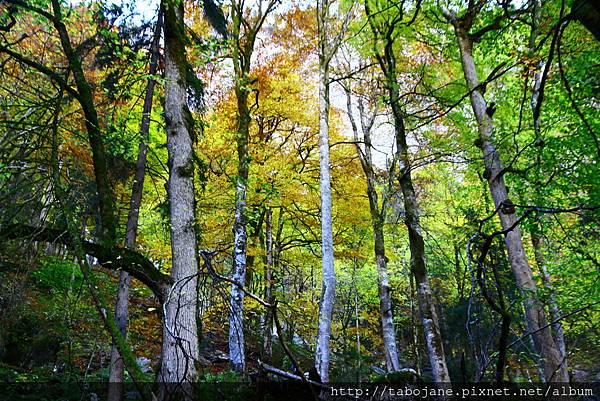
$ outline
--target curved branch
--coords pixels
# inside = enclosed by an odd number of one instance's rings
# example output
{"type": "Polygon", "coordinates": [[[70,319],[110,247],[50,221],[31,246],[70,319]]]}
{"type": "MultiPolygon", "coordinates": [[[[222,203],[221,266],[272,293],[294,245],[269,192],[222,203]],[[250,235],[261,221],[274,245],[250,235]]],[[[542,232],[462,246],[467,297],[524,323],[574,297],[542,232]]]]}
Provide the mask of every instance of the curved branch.
{"type": "MultiPolygon", "coordinates": [[[[115,247],[108,247],[82,239],[81,243],[85,253],[98,259],[103,267],[112,270],[124,270],[143,283],[153,291],[162,304],[165,294],[165,290],[169,285],[171,281],[169,276],[159,271],[149,259],[140,253],[125,248],[115,247]]],[[[64,230],[46,227],[38,227],[22,224],[12,224],[0,226],[0,236],[9,240],[26,239],[41,242],[49,242],[60,243],[69,247],[74,247],[74,242],[64,230]]]]}
{"type": "Polygon", "coordinates": [[[6,46],[0,44],[0,53],[6,54],[14,59],[19,62],[26,65],[47,76],[59,84],[59,86],[65,90],[75,98],[79,101],[80,99],[79,93],[72,87],[68,83],[59,73],[44,65],[33,60],[31,60],[19,53],[14,51],[6,46]]]}

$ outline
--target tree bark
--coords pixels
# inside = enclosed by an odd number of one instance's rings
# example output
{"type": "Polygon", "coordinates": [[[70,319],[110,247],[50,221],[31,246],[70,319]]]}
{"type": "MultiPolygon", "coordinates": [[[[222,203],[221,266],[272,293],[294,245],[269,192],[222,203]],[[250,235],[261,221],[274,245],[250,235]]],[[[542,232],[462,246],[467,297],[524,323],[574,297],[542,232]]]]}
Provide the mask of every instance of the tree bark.
{"type": "MultiPolygon", "coordinates": [[[[238,160],[238,173],[236,179],[234,236],[233,271],[232,279],[244,287],[246,278],[247,248],[247,207],[246,203],[247,193],[247,184],[249,173],[248,138],[249,136],[250,114],[248,106],[248,91],[243,79],[248,72],[243,72],[238,78],[235,90],[238,109],[238,127],[236,136],[238,160]]],[[[231,291],[231,300],[229,320],[229,345],[230,361],[233,369],[241,374],[245,369],[245,350],[243,316],[244,302],[244,293],[238,285],[232,284],[231,291]]]]}
{"type": "MultiPolygon", "coordinates": [[[[487,112],[487,104],[479,88],[479,81],[472,53],[472,42],[465,27],[460,24],[458,20],[449,18],[454,26],[459,46],[464,75],[470,94],[471,104],[478,124],[479,136],[479,143],[483,154],[487,180],[494,203],[499,210],[499,216],[503,230],[515,226],[516,218],[515,213],[506,212],[502,205],[506,202],[510,202],[507,189],[503,175],[503,166],[497,149],[492,137],[493,131],[493,124],[491,116],[487,112]]],[[[537,298],[537,288],[523,245],[520,228],[516,227],[506,235],[505,241],[512,269],[518,287],[523,297],[528,327],[529,332],[534,332],[533,338],[536,349],[542,361],[545,380],[551,382],[568,382],[568,375],[549,327],[540,330],[547,322],[546,316],[543,306],[537,298]]]]}
{"type": "Polygon", "coordinates": [[[334,37],[330,39],[330,12],[331,0],[318,0],[317,6],[318,43],[319,89],[319,125],[320,185],[322,261],[322,288],[319,308],[318,329],[316,341],[315,367],[323,382],[327,383],[329,378],[331,323],[334,304],[336,282],[334,264],[332,213],[332,202],[330,168],[329,141],[329,112],[330,106],[329,87],[330,83],[329,70],[331,60],[337,51],[347,29],[352,14],[351,10],[346,12],[341,29],[334,37]]]}
{"type": "Polygon", "coordinates": [[[199,353],[196,315],[197,309],[197,279],[198,268],[195,226],[194,170],[193,151],[193,118],[187,105],[186,78],[187,62],[185,46],[184,2],[172,2],[163,0],[165,49],[165,103],[164,107],[167,130],[167,145],[169,157],[169,170],[168,193],[170,204],[170,215],[172,259],[171,275],[173,283],[167,291],[164,305],[162,359],[162,365],[157,379],[160,384],[159,395],[160,400],[168,399],[174,392],[184,399],[193,399],[192,384],[197,374],[195,363],[199,353]]]}
{"type": "Polygon", "coordinates": [[[389,277],[387,267],[387,258],[385,254],[385,244],[383,228],[384,222],[384,218],[377,208],[377,194],[372,182],[370,182],[368,190],[374,238],[374,251],[376,260],[378,275],[378,289],[380,304],[380,310],[382,331],[386,360],[386,364],[388,372],[395,372],[400,370],[395,330],[393,322],[392,304],[390,292],[389,277]]]}
{"type": "MultiPolygon", "coordinates": [[[[332,217],[331,183],[330,172],[329,137],[329,62],[321,50],[319,57],[319,144],[320,166],[321,224],[322,250],[322,288],[319,308],[318,329],[316,343],[315,366],[323,382],[327,383],[329,379],[330,349],[329,343],[331,334],[331,324],[333,309],[336,283],[334,265],[332,217]]],[[[321,22],[318,27],[324,28],[321,22]]]]}
{"type": "MultiPolygon", "coordinates": [[[[162,23],[162,12],[159,12],[155,28],[150,57],[149,76],[146,89],[140,131],[140,140],[131,197],[127,223],[125,245],[128,249],[135,250],[139,213],[143,192],[147,154],[147,144],[155,83],[154,76],[157,71],[162,23]]],[[[108,401],[121,401],[123,394],[123,382],[124,364],[115,341],[113,340],[110,362],[108,401]]],[[[129,290],[131,278],[127,271],[120,271],[119,287],[115,307],[115,324],[125,339],[128,316],[128,310],[129,290]]]]}
{"type": "Polygon", "coordinates": [[[315,366],[323,382],[327,383],[329,379],[330,349],[329,344],[336,283],[335,277],[333,247],[332,210],[329,152],[329,123],[328,119],[329,105],[329,76],[328,67],[320,64],[319,71],[319,97],[320,175],[321,211],[322,259],[322,290],[319,311],[317,342],[315,366]]]}
{"type": "MultiPolygon", "coordinates": [[[[243,287],[245,285],[246,271],[246,246],[247,242],[246,221],[246,202],[248,170],[243,168],[238,167],[238,174],[236,186],[235,211],[234,234],[233,273],[232,279],[243,287]]],[[[245,372],[245,349],[243,315],[244,305],[244,293],[238,285],[232,284],[231,291],[229,321],[229,344],[230,362],[234,370],[239,373],[245,372]]],[[[240,154],[240,148],[244,146],[240,146],[238,141],[238,157],[240,154]]],[[[245,151],[247,155],[247,139],[245,142],[245,151]]],[[[243,156],[237,160],[247,159],[247,156],[243,156]]],[[[245,160],[239,164],[246,164],[245,160]]]]}

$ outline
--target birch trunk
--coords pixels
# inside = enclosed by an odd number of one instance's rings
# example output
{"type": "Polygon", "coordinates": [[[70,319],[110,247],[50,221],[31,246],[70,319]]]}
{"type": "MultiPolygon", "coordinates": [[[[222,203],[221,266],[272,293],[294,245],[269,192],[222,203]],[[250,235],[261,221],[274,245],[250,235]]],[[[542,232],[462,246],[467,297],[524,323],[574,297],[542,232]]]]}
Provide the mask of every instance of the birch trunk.
{"type": "Polygon", "coordinates": [[[243,315],[244,305],[244,293],[241,287],[245,285],[247,265],[247,191],[250,157],[248,152],[249,130],[251,119],[248,97],[251,90],[250,86],[256,81],[249,76],[256,37],[262,26],[266,17],[276,7],[277,1],[259,2],[256,9],[250,12],[254,16],[250,18],[244,1],[233,0],[231,13],[233,18],[232,31],[233,36],[231,51],[235,77],[235,91],[237,103],[237,128],[236,137],[238,161],[236,183],[234,234],[233,275],[232,279],[239,284],[232,284],[230,298],[229,331],[229,342],[230,362],[233,369],[241,374],[245,369],[245,352],[243,315]]]}
{"type": "MultiPolygon", "coordinates": [[[[246,272],[247,244],[246,213],[247,183],[249,172],[248,142],[250,119],[248,104],[247,76],[250,68],[245,62],[250,60],[252,52],[252,47],[243,47],[244,51],[240,53],[239,46],[234,46],[233,57],[236,80],[235,92],[237,101],[237,130],[236,135],[238,164],[236,182],[234,234],[233,270],[232,279],[241,285],[245,285],[246,272]]],[[[245,347],[243,317],[244,304],[244,293],[238,285],[232,283],[230,298],[229,325],[229,350],[230,364],[235,371],[241,373],[245,371],[245,347]]],[[[239,30],[242,17],[242,10],[237,10],[234,34],[239,39],[241,34],[239,30]]]]}
{"type": "MultiPolygon", "coordinates": [[[[150,76],[148,79],[143,107],[142,119],[140,129],[140,140],[129,210],[126,231],[126,247],[133,250],[135,249],[139,215],[139,210],[142,199],[147,151],[147,139],[149,131],[155,81],[153,77],[157,70],[162,20],[162,13],[159,13],[155,29],[151,50],[151,55],[149,71],[150,76]]],[[[108,401],[118,401],[122,399],[123,393],[123,382],[124,364],[115,340],[113,340],[110,363],[108,401]]],[[[130,274],[121,270],[115,310],[115,324],[125,339],[128,316],[128,305],[130,281],[130,274]]]]}
{"type": "Polygon", "coordinates": [[[247,171],[245,178],[240,174],[239,168],[236,186],[235,216],[234,231],[233,275],[232,279],[240,285],[232,284],[230,302],[229,325],[229,355],[232,368],[239,373],[243,373],[245,369],[245,350],[243,318],[244,300],[244,293],[240,287],[245,285],[246,269],[246,245],[247,241],[246,224],[246,190],[247,171]]]}
{"type": "Polygon", "coordinates": [[[329,72],[330,62],[337,51],[349,23],[351,12],[347,12],[340,31],[332,40],[330,36],[330,12],[331,0],[318,0],[317,5],[319,83],[318,87],[319,105],[319,125],[320,189],[322,260],[322,287],[319,307],[318,328],[316,342],[315,367],[323,383],[329,382],[331,322],[333,313],[336,281],[334,263],[332,215],[332,202],[330,168],[329,141],[329,118],[330,100],[329,87],[330,83],[329,72]]]}
{"type": "Polygon", "coordinates": [[[174,393],[185,399],[192,399],[192,385],[197,373],[195,363],[198,358],[198,338],[196,317],[197,305],[197,278],[198,268],[195,226],[194,172],[193,151],[193,119],[187,105],[186,78],[187,61],[185,47],[185,31],[183,2],[175,3],[164,0],[165,71],[165,117],[167,128],[167,145],[169,157],[169,171],[168,192],[170,204],[170,216],[172,259],[171,276],[174,283],[166,290],[164,307],[162,364],[157,381],[161,384],[158,395],[161,400],[168,399],[174,393]]]}
{"type": "Polygon", "coordinates": [[[334,266],[332,217],[331,183],[330,172],[329,141],[329,67],[328,62],[321,53],[319,59],[319,136],[320,172],[321,216],[322,258],[322,287],[319,311],[318,327],[315,358],[315,367],[320,376],[323,383],[327,383],[329,379],[331,323],[333,311],[336,280],[334,266]]]}
{"type": "MultiPolygon", "coordinates": [[[[549,382],[569,382],[568,374],[557,346],[552,336],[550,327],[543,328],[547,323],[546,314],[542,305],[537,298],[537,288],[524,248],[520,229],[516,227],[506,234],[505,240],[512,269],[518,287],[523,297],[528,328],[532,335],[536,349],[540,356],[545,380],[549,382]]],[[[503,230],[515,226],[516,218],[515,213],[504,213],[502,206],[503,202],[508,201],[508,193],[503,176],[503,166],[495,144],[492,137],[493,131],[492,117],[486,112],[487,104],[479,88],[479,81],[472,53],[472,42],[464,28],[454,21],[455,31],[459,46],[463,70],[468,89],[471,93],[470,97],[472,108],[477,120],[480,140],[490,191],[496,207],[500,209],[499,216],[503,230]]]]}

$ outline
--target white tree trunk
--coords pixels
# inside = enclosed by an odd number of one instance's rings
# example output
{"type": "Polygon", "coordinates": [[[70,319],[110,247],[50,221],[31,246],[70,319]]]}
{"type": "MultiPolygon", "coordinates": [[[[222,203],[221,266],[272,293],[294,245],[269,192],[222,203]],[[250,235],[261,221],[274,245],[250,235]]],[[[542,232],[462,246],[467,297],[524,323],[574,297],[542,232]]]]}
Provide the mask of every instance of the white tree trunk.
{"type": "Polygon", "coordinates": [[[319,127],[320,177],[321,211],[322,259],[322,290],[319,310],[318,329],[316,344],[315,363],[316,370],[325,384],[329,381],[330,348],[331,324],[334,302],[336,280],[335,279],[333,244],[332,209],[330,167],[329,146],[329,78],[328,63],[320,56],[319,75],[319,127]]]}
{"type": "MultiPolygon", "coordinates": [[[[376,254],[378,275],[378,287],[380,303],[380,309],[382,332],[386,362],[387,372],[395,372],[400,370],[400,366],[399,361],[395,330],[393,322],[392,303],[390,295],[389,278],[385,254],[376,248],[376,254]]],[[[381,245],[377,244],[375,248],[383,247],[383,229],[380,233],[374,235],[381,238],[381,245]]],[[[375,228],[375,221],[373,224],[375,230],[380,228],[375,228]]],[[[377,243],[380,238],[376,238],[377,243]]]]}
{"type": "MultiPolygon", "coordinates": [[[[242,177],[237,177],[236,192],[234,236],[233,273],[232,279],[243,287],[245,285],[246,267],[246,248],[247,238],[245,218],[246,214],[246,180],[242,177]]],[[[235,371],[241,373],[245,371],[245,350],[243,317],[244,301],[244,293],[238,285],[232,283],[230,301],[229,326],[229,343],[230,363],[235,371]]]]}

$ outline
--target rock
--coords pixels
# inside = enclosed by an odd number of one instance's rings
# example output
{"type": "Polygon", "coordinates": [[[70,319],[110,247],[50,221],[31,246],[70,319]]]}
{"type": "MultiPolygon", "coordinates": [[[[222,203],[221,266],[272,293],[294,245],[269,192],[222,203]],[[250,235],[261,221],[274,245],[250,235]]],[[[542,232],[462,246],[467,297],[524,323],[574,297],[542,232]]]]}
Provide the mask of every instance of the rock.
{"type": "Polygon", "coordinates": [[[590,374],[588,371],[573,369],[572,372],[573,380],[576,382],[582,382],[589,381],[590,378],[591,380],[590,374]]]}
{"type": "Polygon", "coordinates": [[[204,355],[199,355],[198,359],[198,363],[202,366],[207,366],[211,365],[211,361],[203,356],[204,355]]]}
{"type": "Polygon", "coordinates": [[[131,391],[126,391],[124,395],[124,399],[129,400],[138,400],[141,398],[141,394],[137,391],[133,390],[131,391]]]}
{"type": "Polygon", "coordinates": [[[379,375],[385,375],[386,371],[386,370],[378,366],[372,365],[371,368],[372,371],[379,375]]]}
{"type": "Polygon", "coordinates": [[[212,356],[213,357],[213,361],[218,361],[216,362],[223,361],[229,361],[229,355],[219,350],[215,350],[212,356]]]}
{"type": "Polygon", "coordinates": [[[151,366],[151,360],[145,357],[139,357],[135,360],[143,373],[152,373],[153,371],[152,367],[151,366]]]}

